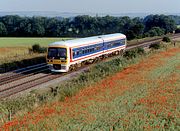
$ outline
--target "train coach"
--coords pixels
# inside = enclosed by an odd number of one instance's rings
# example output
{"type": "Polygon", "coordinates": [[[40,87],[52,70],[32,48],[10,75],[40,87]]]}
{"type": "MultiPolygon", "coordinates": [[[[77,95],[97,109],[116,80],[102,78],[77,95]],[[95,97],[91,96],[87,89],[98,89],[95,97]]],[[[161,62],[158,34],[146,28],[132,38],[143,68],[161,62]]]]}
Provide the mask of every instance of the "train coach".
{"type": "Polygon", "coordinates": [[[53,72],[67,72],[82,65],[83,63],[96,61],[98,59],[104,57],[106,57],[112,54],[118,54],[123,51],[126,47],[126,36],[120,33],[117,33],[113,34],[103,35],[90,37],[77,39],[64,41],[55,42],[48,45],[48,51],[46,59],[50,69],[53,72]]]}

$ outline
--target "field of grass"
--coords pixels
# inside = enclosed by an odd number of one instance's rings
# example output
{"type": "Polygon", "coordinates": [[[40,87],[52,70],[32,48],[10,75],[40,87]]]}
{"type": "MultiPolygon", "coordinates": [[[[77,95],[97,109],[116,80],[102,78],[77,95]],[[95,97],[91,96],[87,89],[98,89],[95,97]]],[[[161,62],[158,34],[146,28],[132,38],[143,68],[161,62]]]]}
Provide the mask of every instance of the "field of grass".
{"type": "Polygon", "coordinates": [[[3,47],[30,47],[35,44],[38,44],[42,46],[47,47],[47,45],[53,42],[57,41],[61,41],[62,39],[65,40],[70,39],[68,38],[10,38],[12,37],[8,38],[1,37],[0,40],[0,48],[3,47]]]}
{"type": "Polygon", "coordinates": [[[176,47],[151,55],[143,59],[138,63],[130,66],[119,72],[102,80],[83,89],[73,97],[66,97],[64,101],[57,101],[35,109],[35,110],[23,116],[17,117],[12,121],[1,127],[7,129],[17,129],[21,128],[23,130],[70,130],[180,130],[180,80],[180,48],[176,47]]]}

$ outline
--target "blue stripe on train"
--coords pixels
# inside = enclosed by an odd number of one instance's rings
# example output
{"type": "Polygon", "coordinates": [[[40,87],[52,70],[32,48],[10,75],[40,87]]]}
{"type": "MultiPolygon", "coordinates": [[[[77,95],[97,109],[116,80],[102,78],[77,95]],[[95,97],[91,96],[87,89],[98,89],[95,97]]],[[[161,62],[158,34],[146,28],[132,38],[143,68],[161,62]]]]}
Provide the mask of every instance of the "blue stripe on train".
{"type": "Polygon", "coordinates": [[[73,51],[73,52],[77,52],[73,55],[73,59],[79,58],[84,56],[93,54],[98,52],[105,51],[109,49],[112,49],[117,47],[124,46],[125,44],[125,39],[121,39],[121,40],[112,41],[103,43],[99,43],[94,45],[87,46],[78,48],[74,48],[73,51]],[[112,46],[110,46],[110,44],[115,44],[112,46]],[[93,49],[95,50],[92,50],[93,49]]]}

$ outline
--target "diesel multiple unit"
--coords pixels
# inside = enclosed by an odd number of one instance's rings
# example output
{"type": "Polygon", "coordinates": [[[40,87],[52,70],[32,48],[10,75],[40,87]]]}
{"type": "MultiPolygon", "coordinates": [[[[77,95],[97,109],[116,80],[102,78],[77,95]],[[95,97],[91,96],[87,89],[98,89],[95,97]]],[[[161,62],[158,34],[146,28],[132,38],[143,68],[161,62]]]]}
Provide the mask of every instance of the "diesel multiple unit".
{"type": "Polygon", "coordinates": [[[48,49],[47,58],[47,62],[49,66],[51,71],[56,72],[68,72],[68,71],[77,67],[83,63],[90,61],[93,61],[100,58],[101,57],[105,57],[110,54],[119,53],[123,51],[126,47],[126,36],[120,33],[114,33],[116,34],[112,34],[97,36],[90,37],[78,39],[63,41],[55,42],[51,44],[49,44],[48,49]]]}

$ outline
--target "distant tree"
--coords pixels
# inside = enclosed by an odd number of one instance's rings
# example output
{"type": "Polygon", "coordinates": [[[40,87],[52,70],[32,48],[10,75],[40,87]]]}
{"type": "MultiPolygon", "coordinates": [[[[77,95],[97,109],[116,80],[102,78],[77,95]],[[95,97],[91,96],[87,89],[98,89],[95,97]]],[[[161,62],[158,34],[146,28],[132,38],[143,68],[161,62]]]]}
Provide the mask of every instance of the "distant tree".
{"type": "Polygon", "coordinates": [[[31,23],[30,18],[24,17],[20,22],[19,27],[19,31],[18,32],[19,36],[26,36],[24,37],[32,36],[32,27],[31,23]]]}
{"type": "Polygon", "coordinates": [[[180,16],[174,15],[176,16],[173,15],[168,16],[175,21],[176,25],[180,25],[180,16]]]}
{"type": "Polygon", "coordinates": [[[169,16],[161,15],[150,15],[144,18],[144,22],[146,29],[145,27],[145,32],[147,32],[153,28],[153,27],[157,27],[161,28],[165,30],[165,33],[173,32],[176,28],[176,26],[175,21],[170,18],[169,16]]]}
{"type": "Polygon", "coordinates": [[[162,30],[160,27],[152,27],[152,29],[147,32],[146,35],[147,36],[153,37],[154,36],[159,36],[164,35],[165,32],[163,28],[162,30]]]}
{"type": "Polygon", "coordinates": [[[45,30],[44,26],[45,24],[44,17],[33,17],[32,20],[31,27],[33,36],[44,36],[45,34],[45,30]]]}
{"type": "Polygon", "coordinates": [[[18,34],[20,22],[22,19],[22,18],[16,15],[6,15],[8,16],[3,16],[1,19],[1,20],[4,24],[7,30],[7,36],[18,36],[19,32],[18,34]]]}
{"type": "Polygon", "coordinates": [[[5,26],[1,21],[0,24],[0,36],[6,36],[7,34],[7,30],[5,26]]]}
{"type": "MultiPolygon", "coordinates": [[[[1,27],[1,35],[8,36],[12,36],[19,37],[17,36],[34,37],[60,37],[58,36],[65,37],[83,37],[90,36],[107,34],[114,33],[118,32],[126,34],[128,39],[141,38],[145,36],[153,36],[160,35],[174,31],[176,29],[175,22],[171,19],[173,18],[168,16],[162,15],[150,15],[146,17],[143,19],[138,17],[134,18],[131,18],[127,16],[121,17],[115,17],[107,15],[107,16],[102,17],[96,16],[94,17],[86,15],[73,17],[71,18],[62,18],[56,17],[52,18],[44,17],[24,17],[8,15],[9,16],[6,16],[0,17],[1,27]]],[[[175,16],[176,20],[179,18],[175,16]]],[[[175,31],[178,32],[178,30],[175,31]]]]}

